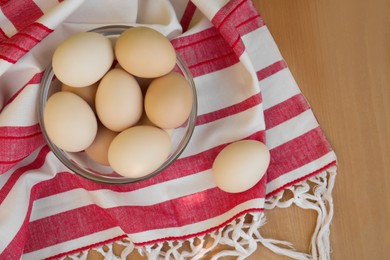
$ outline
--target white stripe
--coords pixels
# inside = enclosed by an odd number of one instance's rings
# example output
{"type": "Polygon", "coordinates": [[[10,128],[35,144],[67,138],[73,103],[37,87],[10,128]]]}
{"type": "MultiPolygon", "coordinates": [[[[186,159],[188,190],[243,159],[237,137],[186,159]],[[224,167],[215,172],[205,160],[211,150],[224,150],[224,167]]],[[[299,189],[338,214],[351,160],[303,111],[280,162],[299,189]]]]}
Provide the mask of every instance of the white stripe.
{"type": "Polygon", "coordinates": [[[36,109],[38,92],[39,90],[39,84],[30,84],[23,89],[10,104],[7,105],[0,114],[0,126],[28,126],[36,124],[38,122],[36,109]]]}
{"type": "Polygon", "coordinates": [[[245,45],[246,51],[249,55],[251,59],[252,64],[255,70],[257,71],[266,67],[282,59],[280,52],[271,34],[266,26],[263,26],[259,28],[250,32],[245,35],[243,35],[242,40],[245,45]]]}
{"type": "Polygon", "coordinates": [[[221,224],[230,219],[241,212],[250,208],[255,208],[260,209],[264,207],[264,199],[261,198],[249,200],[243,203],[238,205],[227,212],[216,217],[208,219],[207,220],[179,227],[166,228],[147,231],[138,233],[130,234],[129,237],[133,242],[138,243],[166,237],[178,237],[199,232],[204,231],[217,226],[221,224]]]}
{"type": "Polygon", "coordinates": [[[260,104],[245,111],[202,125],[198,125],[195,129],[192,137],[188,145],[180,157],[185,157],[196,154],[222,144],[239,140],[248,136],[254,133],[265,129],[263,117],[263,112],[261,108],[261,104],[260,104]]]}
{"type": "Polygon", "coordinates": [[[206,190],[215,187],[210,171],[205,171],[196,174],[153,185],[133,191],[125,192],[118,192],[110,190],[101,190],[89,191],[79,188],[60,193],[36,200],[33,205],[33,210],[29,221],[34,221],[46,217],[70,210],[89,205],[95,204],[103,208],[109,208],[123,206],[148,206],[179,198],[185,196],[206,190]]]}
{"type": "Polygon", "coordinates": [[[266,135],[267,145],[270,150],[289,141],[304,134],[313,129],[319,126],[317,121],[314,115],[311,110],[307,110],[297,116],[290,119],[266,131],[266,135]]]}
{"type": "MultiPolygon", "coordinates": [[[[190,35],[201,32],[215,26],[210,22],[210,20],[205,17],[199,10],[200,9],[196,9],[192,20],[190,24],[190,29],[181,34],[178,38],[190,35]]],[[[178,0],[181,1],[183,0],[178,0]]]]}
{"type": "MultiPolygon", "coordinates": [[[[13,64],[7,61],[0,58],[0,76],[2,76],[13,64]]],[[[0,101],[0,109],[2,108],[5,100],[4,99],[0,101]]],[[[4,98],[3,96],[2,98],[4,98]]]]}
{"type": "Polygon", "coordinates": [[[297,94],[301,93],[299,88],[289,69],[284,69],[260,81],[259,83],[263,96],[263,108],[267,109],[284,101],[288,99],[297,94]]]}
{"type": "Polygon", "coordinates": [[[1,9],[0,7],[0,24],[1,28],[5,34],[9,37],[13,36],[17,31],[17,30],[12,23],[5,15],[1,9]]]}
{"type": "Polygon", "coordinates": [[[268,194],[273,191],[283,186],[309,174],[323,167],[336,160],[335,152],[331,151],[325,155],[301,167],[284,174],[277,178],[267,183],[266,188],[266,193],[268,194]]]}
{"type": "Polygon", "coordinates": [[[58,0],[33,0],[37,6],[41,9],[43,13],[45,13],[47,12],[55,6],[59,4],[58,0]]]}
{"type": "Polygon", "coordinates": [[[27,259],[25,260],[34,259],[42,259],[46,258],[63,253],[71,251],[75,249],[94,244],[107,240],[120,236],[124,234],[123,230],[118,227],[113,228],[98,232],[85,236],[54,245],[43,249],[27,253],[22,255],[22,259],[27,259]]]}
{"type": "Polygon", "coordinates": [[[240,102],[250,97],[259,92],[259,88],[258,83],[253,81],[253,74],[249,73],[243,62],[239,62],[227,68],[204,75],[194,78],[194,82],[197,90],[198,102],[198,115],[205,114],[216,110],[221,109],[240,102]]]}
{"type": "Polygon", "coordinates": [[[21,227],[27,214],[32,187],[36,184],[54,177],[56,172],[67,169],[65,167],[58,163],[58,161],[52,153],[48,153],[45,164],[39,169],[30,170],[26,172],[21,176],[3,201],[0,205],[0,248],[0,253],[5,249],[15,236],[21,227]]]}
{"type": "MultiPolygon", "coordinates": [[[[50,10],[37,20],[38,23],[42,23],[43,24],[49,28],[53,29],[55,28],[60,24],[70,15],[76,10],[83,4],[85,0],[67,0],[56,4],[56,5],[51,6],[50,10]]],[[[36,2],[41,2],[41,0],[40,0],[36,2]]]]}

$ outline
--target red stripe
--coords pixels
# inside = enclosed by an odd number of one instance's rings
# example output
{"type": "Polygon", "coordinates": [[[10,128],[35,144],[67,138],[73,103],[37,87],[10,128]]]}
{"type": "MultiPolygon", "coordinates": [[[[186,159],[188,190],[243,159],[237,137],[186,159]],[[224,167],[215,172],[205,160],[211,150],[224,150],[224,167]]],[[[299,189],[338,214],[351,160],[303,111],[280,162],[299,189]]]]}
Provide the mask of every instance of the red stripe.
{"type": "MultiPolygon", "coordinates": [[[[34,221],[29,223],[29,233],[25,249],[26,253],[50,246],[73,239],[118,226],[126,233],[133,233],[156,229],[171,227],[178,227],[209,219],[222,214],[228,211],[232,208],[248,200],[255,198],[264,198],[265,194],[265,178],[254,187],[246,192],[233,194],[224,192],[217,188],[213,188],[202,192],[171,200],[150,206],[123,206],[103,209],[95,205],[90,205],[61,213],[34,221]],[[45,239],[41,239],[43,231],[45,234],[45,239]]],[[[264,205],[258,205],[260,209],[264,205]]]]}
{"type": "Polygon", "coordinates": [[[201,115],[197,117],[196,124],[199,125],[205,124],[219,119],[243,112],[246,110],[258,105],[262,103],[262,97],[260,93],[259,93],[250,97],[243,101],[225,108],[201,115]]]}
{"type": "MultiPolygon", "coordinates": [[[[249,25],[250,25],[250,27],[245,29],[243,34],[244,34],[253,30],[255,29],[249,29],[253,27],[256,29],[261,27],[265,25],[265,23],[261,16],[259,14],[255,14],[255,15],[237,24],[236,27],[238,29],[243,29],[242,27],[249,25]]],[[[241,32],[240,34],[242,35],[241,32]]]]}
{"type": "Polygon", "coordinates": [[[0,137],[0,141],[1,145],[0,150],[0,161],[8,162],[16,160],[25,158],[27,156],[33,151],[44,143],[44,140],[40,132],[38,124],[26,127],[0,127],[1,131],[4,135],[0,137]]]}
{"type": "Polygon", "coordinates": [[[46,156],[49,152],[50,150],[48,146],[44,146],[39,152],[37,156],[34,161],[27,165],[22,167],[17,168],[12,174],[4,185],[0,190],[0,204],[2,203],[10,191],[14,186],[21,176],[26,172],[30,170],[39,169],[44,164],[46,156]]]}
{"type": "MultiPolygon", "coordinates": [[[[261,212],[265,209],[261,208],[250,208],[239,213],[235,215],[231,218],[217,226],[211,228],[200,232],[194,233],[187,235],[175,237],[166,237],[142,243],[134,243],[138,246],[142,246],[150,244],[152,245],[160,242],[171,241],[178,241],[187,240],[191,238],[198,237],[209,234],[214,231],[224,227],[239,217],[248,213],[255,212],[261,212]]],[[[51,257],[45,258],[45,260],[49,260],[62,258],[86,250],[91,249],[117,241],[127,237],[127,235],[123,235],[118,237],[87,246],[67,252],[62,253],[51,257]]]]}
{"type": "Polygon", "coordinates": [[[212,19],[212,22],[220,32],[232,48],[238,57],[244,52],[245,48],[244,44],[240,37],[247,33],[264,25],[261,20],[257,20],[253,23],[248,23],[254,20],[247,18],[249,17],[259,17],[255,7],[254,7],[252,2],[247,0],[234,0],[228,2],[225,6],[218,11],[212,19]],[[242,26],[247,24],[251,26],[242,26]],[[244,13],[247,15],[242,15],[244,13]],[[237,38],[239,40],[237,43],[237,38]]]}
{"type": "MultiPolygon", "coordinates": [[[[27,240],[24,249],[24,253],[28,253],[34,251],[60,243],[64,242],[111,228],[117,225],[116,219],[111,216],[107,209],[103,209],[96,205],[91,205],[83,207],[74,210],[70,210],[50,217],[34,221],[29,223],[27,240]],[[45,234],[44,238],[41,234],[45,234]]],[[[129,218],[125,217],[128,214],[123,215],[123,221],[129,221],[129,218]]],[[[39,183],[34,188],[39,189],[39,183]]]]}
{"type": "MultiPolygon", "coordinates": [[[[239,8],[246,3],[247,3],[247,0],[230,0],[226,5],[221,8],[213,18],[213,22],[216,26],[218,30],[228,18],[234,14],[234,12],[238,10],[238,8],[239,8]]],[[[247,17],[247,13],[245,13],[246,15],[247,17]]]]}
{"type": "Polygon", "coordinates": [[[37,22],[35,22],[31,24],[31,27],[37,27],[41,30],[33,30],[34,32],[38,32],[42,31],[41,32],[38,37],[39,37],[41,40],[43,36],[44,37],[48,34],[54,31],[52,30],[54,29],[49,28],[42,24],[37,22]]]}
{"type": "Polygon", "coordinates": [[[262,69],[256,73],[257,75],[258,80],[260,81],[282,70],[288,67],[285,61],[283,60],[281,60],[274,63],[263,69],[262,69]]]}
{"type": "Polygon", "coordinates": [[[265,23],[261,16],[260,17],[257,13],[256,15],[241,23],[236,26],[238,33],[242,36],[246,34],[264,26],[265,26],[265,23]]]}
{"type": "Polygon", "coordinates": [[[190,35],[182,36],[172,39],[172,43],[176,49],[179,49],[183,47],[190,46],[191,46],[191,44],[199,43],[205,40],[207,40],[211,37],[220,35],[219,34],[218,30],[216,30],[214,26],[209,28],[201,31],[190,35]]]}
{"type": "MultiPolygon", "coordinates": [[[[239,62],[236,49],[239,56],[243,50],[243,44],[240,38],[240,35],[244,35],[264,25],[264,24],[256,11],[252,17],[239,20],[236,27],[239,34],[236,32],[230,40],[231,46],[215,27],[210,28],[198,33],[173,39],[172,42],[176,49],[186,61],[194,77],[200,76],[231,66],[239,62]]],[[[226,30],[233,30],[229,27],[226,27],[226,30]]]]}
{"type": "Polygon", "coordinates": [[[9,138],[7,137],[16,138],[21,138],[28,137],[34,135],[39,132],[40,132],[40,127],[38,124],[34,124],[36,125],[19,127],[9,126],[4,126],[0,127],[0,140],[3,138],[9,138]]]}
{"type": "Polygon", "coordinates": [[[220,38],[221,37],[219,33],[213,28],[209,28],[211,29],[207,29],[200,34],[195,34],[190,37],[177,38],[172,41],[172,43],[175,47],[177,51],[186,47],[188,48],[207,40],[212,40],[216,38],[220,38]]]}
{"type": "MultiPolygon", "coordinates": [[[[13,165],[9,167],[5,167],[8,169],[12,168],[12,166],[21,161],[25,158],[23,157],[18,159],[12,160],[10,160],[0,161],[0,165],[3,164],[11,164],[13,165]]],[[[4,173],[6,171],[5,169],[4,173]]]]}
{"type": "Polygon", "coordinates": [[[12,102],[23,90],[24,89],[29,85],[35,84],[39,84],[41,82],[44,72],[44,71],[36,73],[36,74],[20,89],[5,103],[4,107],[12,102]]]}
{"type": "Polygon", "coordinates": [[[40,41],[39,39],[35,37],[24,32],[20,32],[17,34],[25,37],[37,43],[40,41]]]}
{"type": "Polygon", "coordinates": [[[186,61],[189,68],[193,76],[196,77],[202,75],[225,68],[237,63],[239,61],[230,47],[214,27],[201,32],[188,36],[175,39],[172,42],[180,54],[186,61]]]}
{"type": "Polygon", "coordinates": [[[192,73],[198,76],[199,74],[201,75],[205,74],[231,66],[235,64],[239,61],[236,55],[232,52],[230,52],[217,57],[212,58],[208,60],[204,60],[192,65],[188,66],[192,73]]]}
{"type": "Polygon", "coordinates": [[[266,128],[269,129],[278,125],[304,112],[310,108],[309,104],[306,101],[305,97],[300,93],[268,109],[264,110],[264,115],[266,128]]]}
{"type": "Polygon", "coordinates": [[[9,1],[1,5],[1,9],[4,14],[16,28],[19,31],[23,29],[28,25],[40,18],[43,14],[42,10],[37,6],[33,0],[21,0],[17,1],[9,1]]]}
{"type": "Polygon", "coordinates": [[[269,182],[291,171],[301,167],[323,156],[332,151],[331,147],[327,141],[320,127],[318,127],[310,131],[281,145],[270,150],[271,156],[271,160],[270,165],[267,171],[267,180],[269,182]]]}
{"type": "Polygon", "coordinates": [[[18,162],[24,159],[34,151],[45,142],[42,135],[36,135],[31,137],[23,139],[12,140],[8,139],[9,140],[1,141],[2,145],[0,153],[0,174],[4,173],[10,169],[18,162]]]}
{"type": "Polygon", "coordinates": [[[22,160],[26,157],[37,148],[43,144],[44,144],[44,139],[40,132],[26,136],[12,137],[4,137],[0,138],[1,147],[0,154],[0,173],[4,173],[6,171],[11,168],[18,162],[22,160]]]}
{"type": "Polygon", "coordinates": [[[18,50],[23,52],[27,52],[28,50],[13,43],[7,42],[3,42],[5,41],[1,42],[0,41],[0,45],[4,45],[1,47],[0,48],[0,52],[6,52],[8,48],[14,48],[18,50]]]}
{"type": "Polygon", "coordinates": [[[42,24],[35,22],[25,27],[22,31],[20,31],[10,38],[3,41],[2,44],[7,46],[3,46],[0,50],[0,57],[12,63],[14,63],[22,57],[28,51],[32,48],[44,38],[53,31],[42,24]]]}
{"type": "Polygon", "coordinates": [[[188,1],[187,5],[185,9],[182,17],[180,21],[181,27],[182,25],[183,32],[187,31],[190,23],[194,14],[196,10],[196,6],[194,5],[192,1],[188,1]]]}
{"type": "Polygon", "coordinates": [[[14,64],[18,61],[13,59],[12,59],[6,56],[0,54],[0,59],[2,59],[10,63],[14,64]]]}
{"type": "MultiPolygon", "coordinates": [[[[16,140],[29,138],[34,137],[41,134],[41,131],[34,133],[23,136],[0,136],[0,140],[16,140]]],[[[20,127],[16,127],[14,128],[18,128],[20,127]]]]}
{"type": "Polygon", "coordinates": [[[267,198],[271,197],[284,190],[292,186],[308,179],[312,177],[325,171],[331,167],[335,166],[337,163],[336,161],[332,161],[332,162],[317,170],[304,176],[286,184],[279,188],[266,194],[266,198],[267,198]]]}

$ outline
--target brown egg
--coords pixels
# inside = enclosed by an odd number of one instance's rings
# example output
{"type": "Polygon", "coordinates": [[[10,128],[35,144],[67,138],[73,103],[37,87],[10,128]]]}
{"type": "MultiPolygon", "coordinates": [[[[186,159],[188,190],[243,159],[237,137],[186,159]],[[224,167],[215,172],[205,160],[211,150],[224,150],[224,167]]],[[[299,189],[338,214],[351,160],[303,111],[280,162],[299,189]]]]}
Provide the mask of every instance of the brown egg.
{"type": "Polygon", "coordinates": [[[158,127],[167,129],[179,127],[181,125],[186,121],[190,114],[192,107],[193,98],[190,86],[186,79],[180,74],[176,72],[172,72],[168,74],[154,80],[153,80],[148,89],[145,96],[144,105],[145,111],[149,119],[158,127]]]}
{"type": "Polygon", "coordinates": [[[119,174],[127,177],[136,178],[142,177],[151,173],[157,169],[167,158],[170,153],[171,147],[171,141],[169,135],[164,131],[156,127],[150,126],[134,126],[118,134],[113,140],[109,148],[108,155],[109,162],[112,168],[119,174]]]}
{"type": "Polygon", "coordinates": [[[166,74],[172,70],[176,63],[176,52],[172,44],[166,37],[156,30],[146,27],[133,27],[122,33],[118,38],[115,45],[115,54],[118,61],[122,68],[123,68],[134,76],[145,78],[155,78],[166,74]]]}
{"type": "Polygon", "coordinates": [[[85,148],[85,153],[92,159],[96,162],[103,165],[109,165],[108,156],[108,150],[111,143],[114,138],[118,133],[110,130],[105,127],[101,124],[99,124],[98,130],[95,138],[92,144],[86,149],[85,148]]]}
{"type": "Polygon", "coordinates": [[[101,80],[96,93],[95,104],[98,117],[103,125],[109,129],[118,132],[122,131],[138,122],[143,112],[143,97],[139,86],[134,77],[122,69],[115,68],[109,71],[101,80]]]}
{"type": "Polygon", "coordinates": [[[94,84],[84,87],[72,87],[65,84],[62,84],[61,89],[63,91],[68,91],[73,93],[79,96],[85,100],[91,107],[95,112],[95,97],[97,89],[98,83],[94,83],[94,84]]]}

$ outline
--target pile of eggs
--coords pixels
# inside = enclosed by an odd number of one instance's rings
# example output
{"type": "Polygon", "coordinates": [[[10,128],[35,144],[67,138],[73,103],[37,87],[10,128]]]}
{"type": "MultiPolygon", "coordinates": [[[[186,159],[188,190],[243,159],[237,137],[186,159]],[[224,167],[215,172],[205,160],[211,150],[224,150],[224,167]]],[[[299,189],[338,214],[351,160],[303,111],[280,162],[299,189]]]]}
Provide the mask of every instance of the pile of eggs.
{"type": "Polygon", "coordinates": [[[188,119],[192,109],[193,95],[188,81],[179,73],[174,70],[176,63],[176,52],[169,40],[157,31],[146,27],[134,27],[126,30],[113,42],[103,35],[95,32],[83,32],[75,34],[66,39],[57,47],[53,55],[52,66],[55,76],[62,84],[61,90],[50,96],[44,108],[43,119],[48,137],[58,147],[67,152],[85,152],[90,158],[100,164],[109,166],[120,175],[132,178],[140,178],[156,170],[167,158],[172,150],[170,133],[172,129],[179,127],[188,119]]]}

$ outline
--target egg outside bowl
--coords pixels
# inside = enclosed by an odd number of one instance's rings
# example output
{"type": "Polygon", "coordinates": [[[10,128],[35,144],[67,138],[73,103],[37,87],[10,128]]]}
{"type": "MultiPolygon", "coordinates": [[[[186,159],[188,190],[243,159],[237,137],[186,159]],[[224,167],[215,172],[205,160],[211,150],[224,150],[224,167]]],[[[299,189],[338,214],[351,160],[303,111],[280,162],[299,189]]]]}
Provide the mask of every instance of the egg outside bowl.
{"type": "MultiPolygon", "coordinates": [[[[61,90],[61,82],[55,77],[51,64],[45,71],[40,88],[38,108],[38,120],[45,140],[51,150],[55,155],[65,166],[78,175],[90,180],[101,183],[112,184],[125,184],[138,182],[152,177],[160,173],[172,164],[180,155],[183,152],[190,140],[196,123],[197,109],[197,97],[196,90],[191,73],[182,57],[177,53],[176,65],[174,71],[181,73],[189,83],[193,96],[191,113],[183,125],[173,130],[171,137],[172,147],[171,152],[165,161],[158,169],[143,177],[135,178],[124,177],[117,173],[109,166],[105,166],[97,163],[91,159],[87,155],[84,151],[74,153],[65,151],[56,146],[50,139],[47,133],[44,122],[44,109],[48,99],[53,94],[61,90]]],[[[103,26],[89,31],[100,33],[109,38],[114,42],[117,37],[124,31],[130,28],[130,26],[103,26]]]]}

